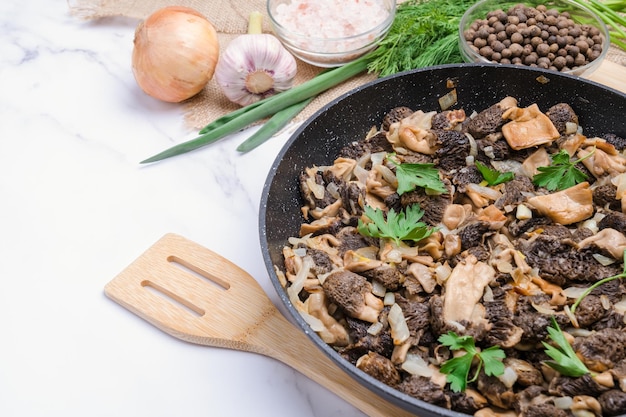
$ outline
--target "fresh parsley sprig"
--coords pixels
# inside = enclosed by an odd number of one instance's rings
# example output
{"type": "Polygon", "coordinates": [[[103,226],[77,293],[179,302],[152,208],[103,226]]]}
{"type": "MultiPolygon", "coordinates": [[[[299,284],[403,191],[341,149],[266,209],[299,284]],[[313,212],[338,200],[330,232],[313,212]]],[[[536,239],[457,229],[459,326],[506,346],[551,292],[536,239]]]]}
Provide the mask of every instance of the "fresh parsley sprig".
{"type": "Polygon", "coordinates": [[[475,381],[478,377],[481,370],[484,366],[484,373],[489,376],[498,376],[503,374],[505,368],[502,361],[506,356],[504,351],[497,346],[490,347],[481,351],[477,350],[474,340],[472,336],[459,336],[454,332],[449,332],[440,336],[438,340],[442,345],[446,346],[451,350],[465,350],[465,354],[448,360],[441,366],[440,371],[446,375],[446,379],[450,384],[450,389],[455,392],[461,392],[465,390],[468,383],[475,381]],[[474,374],[470,379],[469,375],[474,358],[478,358],[478,364],[474,374]]]}
{"type": "Polygon", "coordinates": [[[579,377],[591,372],[577,355],[567,340],[564,334],[553,316],[552,317],[552,326],[547,328],[550,338],[555,342],[556,347],[544,341],[542,343],[545,348],[545,352],[552,360],[544,361],[547,365],[559,372],[563,375],[573,377],[579,377]]]}
{"type": "Polygon", "coordinates": [[[506,182],[511,181],[514,177],[514,172],[501,172],[497,170],[490,168],[484,164],[476,160],[475,164],[477,168],[488,185],[493,186],[506,182]]]}
{"type": "Polygon", "coordinates": [[[400,195],[414,190],[418,187],[424,188],[427,194],[446,194],[448,190],[439,175],[439,170],[431,163],[398,163],[389,157],[389,159],[396,167],[396,177],[398,182],[397,193],[400,195]]]}
{"type": "Polygon", "coordinates": [[[408,205],[404,211],[396,213],[394,209],[390,209],[387,213],[386,218],[384,212],[379,209],[375,209],[370,206],[365,206],[365,215],[372,221],[367,223],[360,219],[357,228],[358,232],[363,235],[378,238],[387,238],[392,239],[398,244],[404,240],[419,241],[429,236],[438,229],[429,226],[425,223],[420,221],[424,212],[418,204],[408,205]]]}
{"type": "Polygon", "coordinates": [[[587,175],[576,167],[576,165],[592,155],[594,151],[583,157],[571,162],[569,153],[565,150],[561,150],[557,153],[551,155],[551,163],[549,166],[539,167],[536,169],[540,172],[533,176],[532,180],[535,185],[546,188],[550,191],[560,190],[564,190],[584,181],[587,179],[587,175]]]}

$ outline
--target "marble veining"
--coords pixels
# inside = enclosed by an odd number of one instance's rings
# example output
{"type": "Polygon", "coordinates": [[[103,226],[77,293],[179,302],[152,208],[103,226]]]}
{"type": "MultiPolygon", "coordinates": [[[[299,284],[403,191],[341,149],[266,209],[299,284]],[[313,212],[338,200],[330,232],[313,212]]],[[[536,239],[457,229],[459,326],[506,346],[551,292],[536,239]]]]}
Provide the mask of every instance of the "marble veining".
{"type": "Polygon", "coordinates": [[[105,285],[165,233],[178,233],[226,257],[253,275],[275,303],[279,302],[265,270],[258,237],[258,208],[265,178],[274,159],[293,128],[245,156],[234,150],[254,129],[244,131],[198,151],[149,166],[140,166],[137,162],[196,134],[184,125],[182,106],[157,102],[138,90],[129,64],[136,20],[124,18],[109,18],[89,23],[70,16],[66,1],[10,0],[0,2],[0,280],[0,321],[2,329],[0,348],[0,415],[4,417],[165,416],[246,416],[355,417],[364,415],[343,400],[278,361],[255,354],[197,346],[174,339],[112,302],[102,293],[105,285]]]}

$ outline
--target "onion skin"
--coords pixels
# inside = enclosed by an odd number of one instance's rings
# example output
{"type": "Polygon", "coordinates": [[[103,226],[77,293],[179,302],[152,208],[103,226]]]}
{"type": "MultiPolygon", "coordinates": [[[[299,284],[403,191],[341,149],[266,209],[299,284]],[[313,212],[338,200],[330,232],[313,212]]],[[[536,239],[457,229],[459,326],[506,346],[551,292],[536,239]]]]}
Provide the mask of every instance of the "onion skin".
{"type": "Polygon", "coordinates": [[[213,77],[219,56],[219,45],[215,28],[203,15],[191,8],[179,6],[168,6],[156,11],[139,24],[135,31],[134,46],[132,56],[132,68],[137,83],[146,94],[163,101],[176,103],[187,99],[199,93],[213,77]]]}

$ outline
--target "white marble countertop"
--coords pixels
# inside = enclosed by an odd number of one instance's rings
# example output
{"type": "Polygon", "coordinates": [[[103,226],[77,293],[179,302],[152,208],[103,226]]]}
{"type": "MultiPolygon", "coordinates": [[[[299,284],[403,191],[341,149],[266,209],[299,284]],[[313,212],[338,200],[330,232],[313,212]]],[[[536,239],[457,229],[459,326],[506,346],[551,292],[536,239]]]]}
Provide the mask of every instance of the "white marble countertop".
{"type": "Polygon", "coordinates": [[[250,353],[193,345],[169,336],[105,297],[104,286],[167,232],[180,234],[222,255],[254,276],[275,304],[279,302],[264,265],[258,235],[259,203],[267,172],[290,132],[286,132],[245,156],[234,150],[252,130],[244,131],[195,152],[144,167],[138,162],[197,134],[185,126],[182,105],[161,103],[145,95],[136,84],[129,64],[136,20],[114,17],[87,23],[69,15],[66,1],[6,0],[0,2],[0,237],[0,417],[109,417],[236,416],[363,417],[362,413],[332,393],[274,359],[250,353]]]}
{"type": "Polygon", "coordinates": [[[283,134],[247,155],[239,155],[235,149],[249,132],[243,132],[204,149],[150,166],[139,166],[139,161],[196,134],[184,126],[182,106],[158,102],[139,91],[129,64],[136,21],[117,17],[88,23],[69,16],[66,1],[8,0],[0,2],[0,258],[0,321],[2,337],[0,344],[0,417],[62,416],[66,417],[209,416],[360,416],[364,415],[333,394],[278,361],[255,354],[193,345],[169,336],[108,299],[102,291],[105,285],[163,235],[170,232],[182,235],[226,257],[254,276],[275,303],[279,303],[264,266],[258,238],[258,208],[266,173],[289,134],[283,134]]]}

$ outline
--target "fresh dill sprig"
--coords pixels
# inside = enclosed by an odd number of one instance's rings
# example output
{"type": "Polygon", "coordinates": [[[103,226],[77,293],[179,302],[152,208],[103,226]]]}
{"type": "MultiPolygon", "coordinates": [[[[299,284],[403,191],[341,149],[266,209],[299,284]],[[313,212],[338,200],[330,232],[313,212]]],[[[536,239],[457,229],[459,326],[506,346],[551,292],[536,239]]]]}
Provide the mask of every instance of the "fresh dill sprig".
{"type": "Polygon", "coordinates": [[[370,72],[378,73],[381,77],[402,71],[434,65],[463,62],[458,43],[458,29],[461,17],[468,8],[474,4],[476,0],[408,0],[398,5],[394,22],[389,32],[373,53],[368,68],[370,72]]]}

